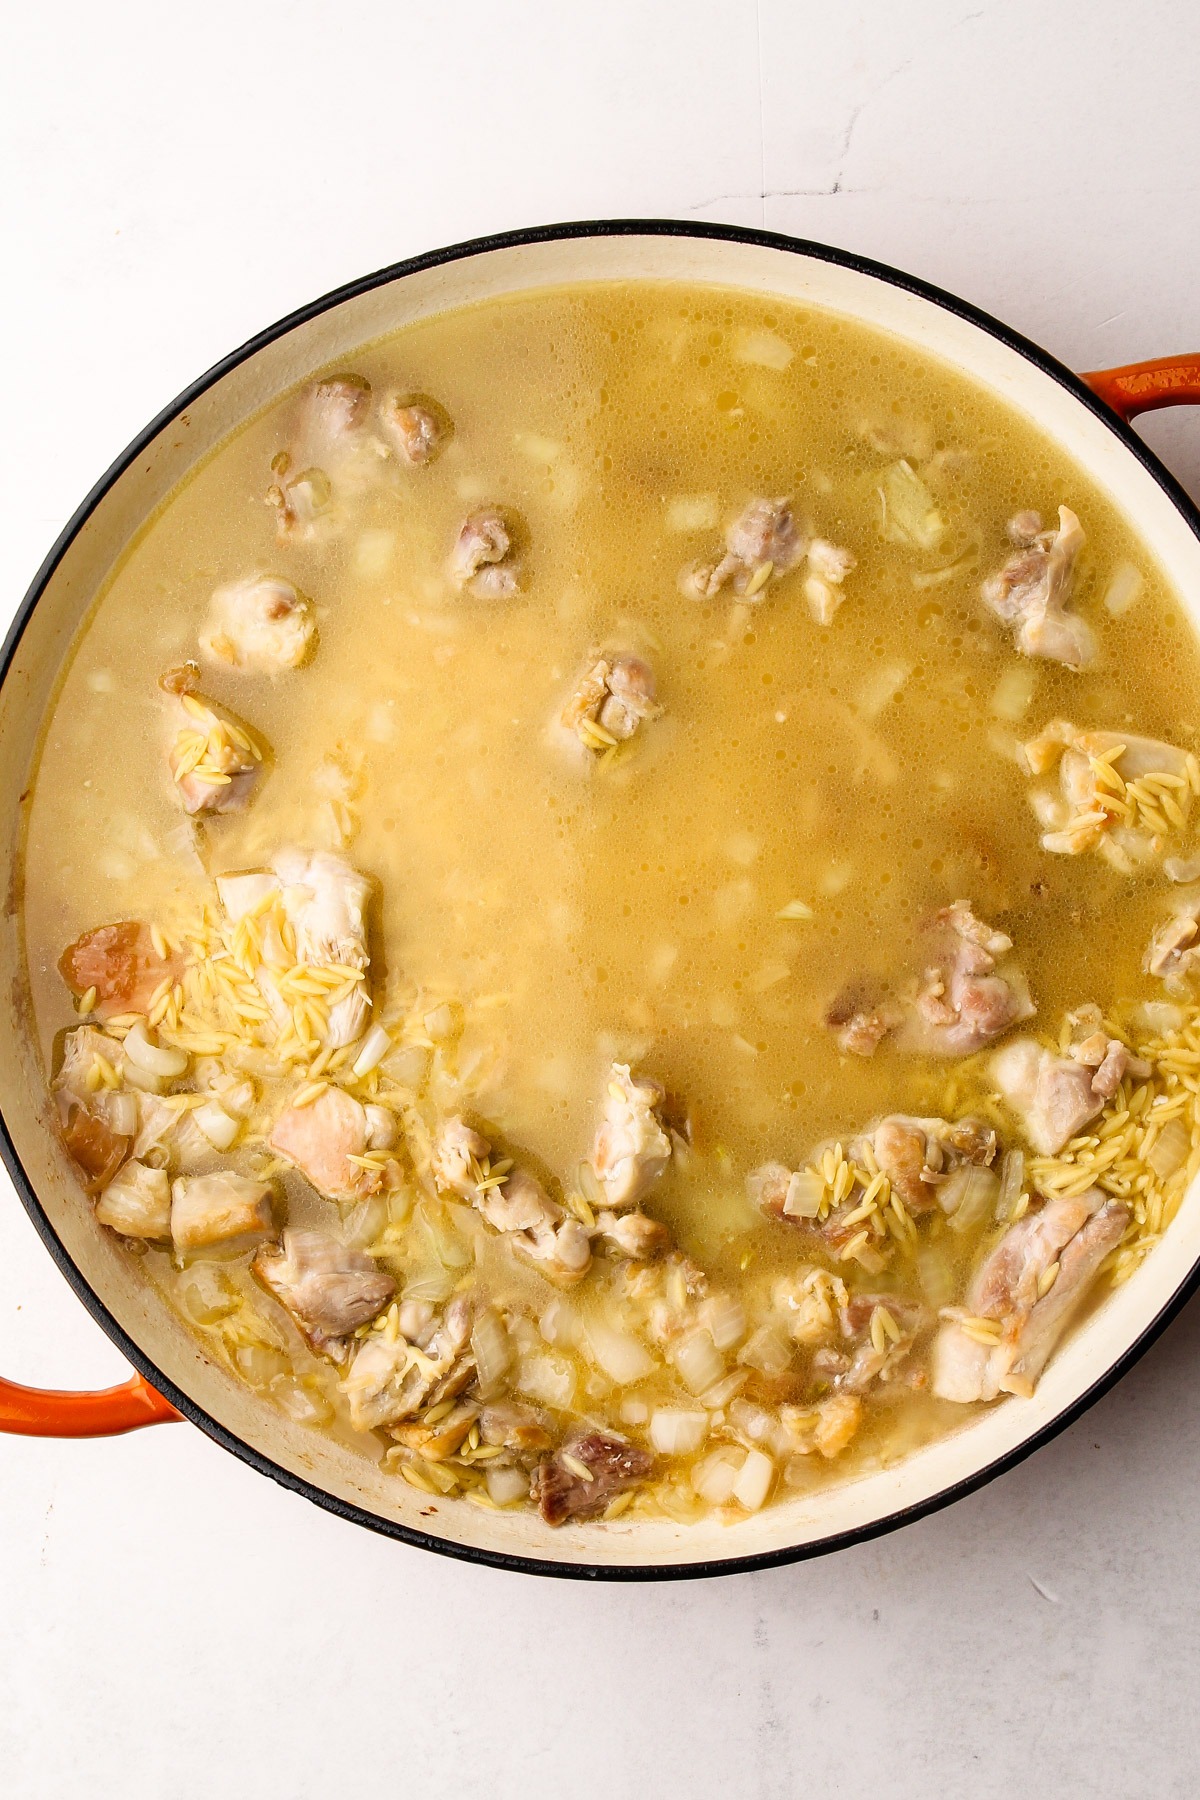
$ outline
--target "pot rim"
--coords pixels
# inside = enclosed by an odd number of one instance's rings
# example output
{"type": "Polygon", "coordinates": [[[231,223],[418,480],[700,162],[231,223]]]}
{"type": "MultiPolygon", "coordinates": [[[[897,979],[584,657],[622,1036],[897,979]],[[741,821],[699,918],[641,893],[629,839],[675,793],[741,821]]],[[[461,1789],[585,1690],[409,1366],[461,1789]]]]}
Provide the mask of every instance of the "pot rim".
{"type": "MultiPolygon", "coordinates": [[[[684,1563],[618,1565],[538,1558],[461,1543],[391,1520],[349,1502],[281,1466],[231,1432],[156,1367],[117,1320],[68,1254],[34,1191],[0,1109],[0,1155],[28,1215],[51,1256],[83,1305],[131,1364],[189,1421],[248,1466],[338,1517],[410,1545],[458,1560],[525,1574],[580,1580],[633,1581],[691,1580],[782,1567],[870,1541],[942,1510],[1012,1469],[1075,1422],[1131,1369],[1200,1287],[1200,1259],[1192,1265],[1155,1318],[1100,1375],[1057,1416],[1007,1452],[927,1498],[856,1527],[805,1543],[740,1557],[707,1557],[684,1563]]],[[[929,302],[986,333],[1046,374],[1100,420],[1153,478],[1200,541],[1200,512],[1174,477],[1124,420],[1103,403],[1080,377],[1039,346],[983,310],[932,283],[855,252],[766,230],[706,221],[631,218],[582,221],[519,228],[466,240],[407,258],[342,285],[309,302],[252,336],[193,381],[136,435],[86,495],[53,544],[22,599],[0,649],[0,686],[7,679],[17,647],[41,596],[71,543],[113,486],[160,432],[225,375],[295,329],[345,302],[404,277],[486,253],[555,242],[615,237],[687,237],[743,244],[809,257],[882,281],[929,302]]]]}

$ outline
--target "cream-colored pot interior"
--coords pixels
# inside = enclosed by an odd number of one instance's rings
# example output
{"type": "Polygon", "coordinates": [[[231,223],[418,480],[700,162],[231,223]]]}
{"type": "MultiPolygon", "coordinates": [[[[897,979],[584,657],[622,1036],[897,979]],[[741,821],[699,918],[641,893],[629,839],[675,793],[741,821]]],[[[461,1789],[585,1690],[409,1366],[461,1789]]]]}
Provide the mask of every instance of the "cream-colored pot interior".
{"type": "Polygon", "coordinates": [[[434,1501],[379,1471],[374,1463],[290,1422],[214,1365],[139,1273],[138,1264],[97,1226],[47,1119],[42,1071],[19,1024],[24,980],[19,914],[21,797],[28,784],[39,728],[73,636],[116,556],[161,500],[229,431],[313,368],[346,357],[363,342],[430,313],[518,289],[592,280],[708,282],[827,306],[897,335],[948,362],[1039,421],[1134,518],[1193,613],[1200,607],[1200,544],[1166,491],[1110,428],[1052,376],[978,325],[886,279],[809,254],[730,239],[635,233],[503,245],[392,278],[299,324],[228,371],[160,430],[110,487],[66,550],[31,615],[0,693],[0,804],[13,824],[4,848],[3,888],[11,897],[3,919],[0,977],[14,998],[14,1028],[0,1050],[0,1102],[11,1139],[56,1236],[88,1284],[149,1363],[226,1432],[271,1462],[284,1477],[298,1478],[392,1529],[407,1528],[468,1552],[615,1570],[725,1563],[794,1552],[873,1527],[966,1482],[1050,1427],[1110,1370],[1167,1307],[1200,1257],[1200,1195],[1194,1187],[1163,1244],[1054,1359],[1031,1401],[1007,1400],[974,1424],[912,1456],[900,1467],[773,1506],[737,1525],[618,1521],[552,1530],[528,1513],[492,1514],[463,1502],[434,1501]]]}

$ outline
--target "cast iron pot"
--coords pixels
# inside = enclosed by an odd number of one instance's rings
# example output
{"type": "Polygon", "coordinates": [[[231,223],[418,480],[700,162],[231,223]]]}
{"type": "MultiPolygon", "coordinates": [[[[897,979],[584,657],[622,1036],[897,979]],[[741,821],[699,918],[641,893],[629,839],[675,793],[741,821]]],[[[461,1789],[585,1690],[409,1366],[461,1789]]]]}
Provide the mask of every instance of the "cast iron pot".
{"type": "Polygon", "coordinates": [[[1200,401],[1200,354],[1077,377],[1032,344],[962,301],[884,266],[816,244],[719,225],[617,221],[533,229],[463,244],[396,265],[329,294],[262,333],[204,375],[143,431],[93,489],[55,544],[17,614],[0,659],[0,807],[13,824],[0,853],[0,889],[13,897],[0,922],[0,983],[15,997],[11,1030],[0,1048],[0,1151],[37,1231],[80,1299],[138,1371],[127,1383],[101,1393],[67,1394],[0,1384],[0,1430],[42,1435],[101,1436],[183,1416],[256,1469],[344,1518],[424,1548],[513,1569],[581,1578],[659,1578],[732,1572],[800,1559],[879,1535],[978,1488],[1060,1431],[1126,1371],[1187,1299],[1200,1278],[1200,1182],[1190,1193],[1160,1247],[1059,1352],[1029,1401],[1010,1399],[895,1467],[773,1505],[736,1526],[629,1520],[550,1529],[532,1512],[494,1512],[423,1495],[358,1454],[288,1420],[212,1361],[116,1241],[99,1227],[51,1122],[44,1072],[25,1021],[26,978],[19,903],[24,812],[44,720],[76,631],[115,559],[164,497],[233,429],[312,370],[348,358],[363,343],[430,313],[521,290],[581,281],[689,281],[824,306],[888,331],[948,363],[1033,419],[1088,471],[1136,524],[1200,626],[1200,518],[1172,478],[1127,426],[1140,410],[1200,401]]]}

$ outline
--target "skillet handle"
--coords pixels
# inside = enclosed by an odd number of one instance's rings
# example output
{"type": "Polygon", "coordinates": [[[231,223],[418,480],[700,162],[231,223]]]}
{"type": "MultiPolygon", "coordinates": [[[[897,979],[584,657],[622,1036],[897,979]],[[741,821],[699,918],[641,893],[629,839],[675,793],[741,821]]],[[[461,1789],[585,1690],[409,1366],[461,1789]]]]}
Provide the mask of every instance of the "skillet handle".
{"type": "Polygon", "coordinates": [[[1175,405],[1200,404],[1200,353],[1157,359],[1107,370],[1084,373],[1082,378],[1102,400],[1127,422],[1141,413],[1175,405]]]}
{"type": "Polygon", "coordinates": [[[107,1389],[93,1392],[74,1392],[29,1388],[0,1378],[0,1433],[45,1437],[79,1438],[115,1435],[146,1425],[177,1420],[182,1416],[139,1374],[134,1374],[128,1381],[107,1389]]]}

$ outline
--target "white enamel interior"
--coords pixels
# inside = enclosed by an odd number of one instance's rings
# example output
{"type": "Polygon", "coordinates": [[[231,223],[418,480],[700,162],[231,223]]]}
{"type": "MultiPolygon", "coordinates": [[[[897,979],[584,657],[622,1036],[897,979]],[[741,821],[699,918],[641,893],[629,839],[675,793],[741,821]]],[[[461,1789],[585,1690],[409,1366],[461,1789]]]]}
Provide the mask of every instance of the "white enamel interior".
{"type": "MultiPolygon", "coordinates": [[[[116,482],[71,543],[33,614],[0,692],[0,806],[16,822],[43,718],[71,639],[116,555],[174,485],[234,427],[311,369],[345,357],[363,342],[429,313],[519,289],[596,280],[669,280],[713,283],[831,308],[892,333],[949,363],[1039,421],[1131,515],[1200,623],[1200,544],[1162,487],[1105,425],[1052,378],[974,324],[885,280],[787,250],[721,240],[643,235],[586,238],[499,248],[393,280],[301,324],[223,377],[158,434],[116,482]]],[[[930,1500],[1015,1450],[1054,1421],[1108,1371],[1165,1308],[1200,1257],[1200,1194],[1194,1188],[1160,1248],[1056,1356],[1031,1401],[1008,1400],[971,1425],[914,1455],[897,1468],[774,1506],[736,1526],[620,1521],[552,1531],[528,1513],[500,1514],[425,1498],[369,1461],[289,1422],[214,1365],[139,1274],[138,1266],[96,1224],[46,1119],[42,1073],[24,1032],[17,1027],[0,1047],[0,1097],[5,1122],[40,1201],[69,1256],[118,1322],[156,1367],[230,1432],[281,1467],[377,1517],[494,1554],[629,1568],[741,1559],[797,1548],[863,1528],[930,1500]]],[[[19,834],[14,823],[0,869],[0,889],[11,896],[0,926],[0,972],[19,1028],[23,982],[19,921],[19,834]]]]}

